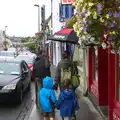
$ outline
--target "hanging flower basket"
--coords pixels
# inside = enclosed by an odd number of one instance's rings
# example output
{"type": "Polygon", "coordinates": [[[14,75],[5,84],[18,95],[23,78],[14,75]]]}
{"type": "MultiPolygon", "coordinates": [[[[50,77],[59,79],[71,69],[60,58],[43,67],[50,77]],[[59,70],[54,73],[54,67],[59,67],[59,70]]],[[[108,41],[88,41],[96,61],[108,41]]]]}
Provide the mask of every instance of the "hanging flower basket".
{"type": "Polygon", "coordinates": [[[119,49],[120,43],[120,12],[119,8],[120,3],[118,1],[108,0],[110,1],[105,0],[101,2],[98,1],[100,0],[78,0],[76,4],[75,13],[73,14],[75,14],[77,18],[77,22],[75,23],[73,27],[77,34],[81,39],[81,41],[84,41],[84,43],[89,43],[89,45],[93,44],[98,46],[101,47],[105,48],[112,47],[112,49],[119,49]]]}

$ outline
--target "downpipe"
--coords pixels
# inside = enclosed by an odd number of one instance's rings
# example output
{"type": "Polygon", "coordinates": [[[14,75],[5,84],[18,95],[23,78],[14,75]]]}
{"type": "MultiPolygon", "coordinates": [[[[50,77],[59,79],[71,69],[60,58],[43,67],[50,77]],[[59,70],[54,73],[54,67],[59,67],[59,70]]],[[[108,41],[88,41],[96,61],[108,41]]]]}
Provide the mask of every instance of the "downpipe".
{"type": "Polygon", "coordinates": [[[84,83],[83,94],[85,96],[89,95],[88,94],[87,87],[88,86],[87,83],[88,83],[87,80],[86,71],[87,67],[86,63],[87,65],[87,57],[85,56],[87,56],[86,52],[86,48],[83,48],[83,78],[84,82],[82,83],[84,83]]]}

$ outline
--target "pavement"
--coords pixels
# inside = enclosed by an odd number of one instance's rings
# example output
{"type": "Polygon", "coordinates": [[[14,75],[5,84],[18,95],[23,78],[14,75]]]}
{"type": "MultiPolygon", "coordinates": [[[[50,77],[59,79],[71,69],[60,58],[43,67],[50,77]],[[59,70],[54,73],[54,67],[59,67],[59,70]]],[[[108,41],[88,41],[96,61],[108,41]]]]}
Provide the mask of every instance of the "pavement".
{"type": "MultiPolygon", "coordinates": [[[[103,120],[103,119],[102,117],[93,105],[88,98],[81,95],[79,89],[79,87],[77,91],[76,90],[78,97],[79,95],[78,100],[80,107],[80,109],[77,114],[77,120],[103,120]]],[[[37,109],[35,102],[34,105],[32,109],[29,117],[28,120],[43,120],[43,117],[40,113],[39,109],[37,109]]],[[[56,116],[55,120],[62,120],[59,113],[59,110],[56,110],[56,116]]],[[[55,67],[52,67],[52,76],[56,75],[53,73],[55,73],[54,70],[55,72],[55,67]]],[[[57,98],[59,93],[58,92],[57,93],[56,92],[57,98]]]]}

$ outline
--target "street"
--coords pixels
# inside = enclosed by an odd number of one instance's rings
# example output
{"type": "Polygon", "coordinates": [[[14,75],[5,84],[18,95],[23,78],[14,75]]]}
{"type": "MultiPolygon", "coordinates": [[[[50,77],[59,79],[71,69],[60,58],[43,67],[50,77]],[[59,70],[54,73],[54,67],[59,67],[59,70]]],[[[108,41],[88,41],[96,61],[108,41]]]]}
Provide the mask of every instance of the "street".
{"type": "Polygon", "coordinates": [[[25,93],[25,96],[23,101],[21,105],[13,104],[14,103],[10,104],[2,104],[1,102],[0,107],[0,120],[24,120],[24,119],[29,111],[31,107],[34,102],[34,94],[35,96],[34,92],[35,88],[34,90],[34,82],[32,82],[31,87],[31,92],[29,92],[25,93]]]}

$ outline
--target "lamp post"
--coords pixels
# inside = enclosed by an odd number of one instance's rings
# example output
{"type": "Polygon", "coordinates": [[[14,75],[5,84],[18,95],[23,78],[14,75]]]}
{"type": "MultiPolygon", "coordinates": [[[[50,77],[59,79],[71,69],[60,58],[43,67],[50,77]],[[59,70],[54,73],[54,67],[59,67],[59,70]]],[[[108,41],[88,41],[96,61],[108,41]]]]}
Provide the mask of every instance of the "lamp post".
{"type": "Polygon", "coordinates": [[[6,30],[7,26],[5,26],[5,42],[6,40],[6,30]]]}
{"type": "Polygon", "coordinates": [[[5,46],[5,50],[7,50],[7,46],[6,35],[6,30],[7,26],[5,26],[4,30],[5,34],[4,32],[5,36],[4,44],[5,46]]]}
{"type": "Polygon", "coordinates": [[[36,4],[33,6],[38,7],[38,34],[40,31],[40,6],[37,4],[36,4]]]}

